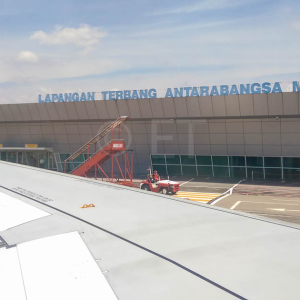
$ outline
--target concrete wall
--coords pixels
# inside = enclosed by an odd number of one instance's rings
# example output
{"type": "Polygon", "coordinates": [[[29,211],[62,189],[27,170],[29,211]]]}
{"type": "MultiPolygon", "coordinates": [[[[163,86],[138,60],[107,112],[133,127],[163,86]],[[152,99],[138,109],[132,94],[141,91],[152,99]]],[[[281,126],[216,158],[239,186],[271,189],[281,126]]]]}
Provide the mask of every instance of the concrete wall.
{"type": "Polygon", "coordinates": [[[259,156],[300,156],[300,126],[299,93],[284,93],[282,94],[265,94],[232,96],[180,98],[128,100],[63,103],[0,105],[0,144],[7,146],[22,146],[26,143],[36,143],[40,146],[51,147],[58,153],[73,153],[108,124],[121,115],[127,115],[131,117],[131,121],[127,122],[123,137],[127,143],[127,149],[134,149],[134,160],[135,172],[144,173],[150,162],[150,154],[236,155],[259,156]]]}
{"type": "MultiPolygon", "coordinates": [[[[127,123],[124,132],[121,137],[126,140],[128,149],[134,150],[135,166],[135,172],[144,172],[149,165],[150,154],[180,154],[213,155],[236,155],[259,156],[300,156],[300,118],[270,118],[266,119],[259,118],[255,119],[221,119],[199,120],[167,120],[163,119],[148,121],[131,121],[127,123]]],[[[55,152],[62,153],[73,153],[91,138],[108,123],[102,122],[51,122],[47,123],[34,123],[0,124],[0,142],[6,146],[22,146],[26,143],[36,143],[40,146],[53,147],[55,152]]],[[[108,140],[104,140],[100,146],[105,144],[108,140]]]]}

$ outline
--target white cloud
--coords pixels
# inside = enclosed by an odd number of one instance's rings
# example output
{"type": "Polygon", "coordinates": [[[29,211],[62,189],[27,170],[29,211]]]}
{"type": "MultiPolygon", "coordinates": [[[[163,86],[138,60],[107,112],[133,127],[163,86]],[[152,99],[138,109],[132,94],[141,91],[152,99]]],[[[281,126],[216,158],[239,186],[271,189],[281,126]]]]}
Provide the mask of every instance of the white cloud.
{"type": "Polygon", "coordinates": [[[248,2],[250,2],[246,0],[203,0],[205,1],[198,2],[194,4],[180,7],[168,10],[155,12],[155,15],[159,15],[178,14],[183,14],[197,12],[214,10],[233,7],[240,6],[248,2]]]}
{"type": "Polygon", "coordinates": [[[85,54],[91,50],[98,43],[101,38],[107,37],[107,32],[101,30],[97,27],[91,27],[86,24],[82,24],[79,28],[75,28],[67,27],[68,28],[57,27],[53,32],[48,34],[43,31],[37,31],[33,33],[30,37],[31,40],[38,40],[41,44],[54,45],[62,45],[71,44],[82,50],[82,54],[85,54]]]}
{"type": "Polygon", "coordinates": [[[21,62],[36,63],[39,61],[38,56],[34,53],[30,51],[23,51],[19,52],[19,53],[17,57],[17,61],[21,62]]]}
{"type": "MultiPolygon", "coordinates": [[[[226,19],[222,18],[208,23],[201,19],[195,24],[190,21],[182,23],[178,18],[161,18],[164,20],[171,19],[171,23],[166,22],[161,24],[133,26],[129,24],[110,29],[112,36],[99,46],[92,43],[96,51],[85,56],[74,55],[70,49],[77,47],[81,50],[85,50],[85,39],[78,44],[78,39],[60,37],[74,31],[74,35],[78,37],[78,28],[59,28],[33,35],[31,40],[10,39],[6,41],[1,38],[1,43],[8,45],[0,51],[0,102],[10,103],[17,102],[36,102],[39,94],[79,91],[78,87],[85,91],[101,91],[148,88],[152,87],[157,88],[255,82],[261,82],[262,75],[265,81],[290,81],[298,76],[300,65],[298,50],[300,46],[300,40],[295,39],[295,31],[291,30],[292,22],[298,20],[293,16],[283,15],[279,12],[266,22],[265,15],[254,16],[250,27],[247,19],[226,19]],[[15,55],[20,49],[20,42],[23,49],[30,49],[39,55],[39,63],[18,63],[15,55]],[[33,43],[44,43],[45,47],[37,46],[35,50],[33,43]],[[68,46],[55,46],[49,51],[49,45],[64,45],[68,46]],[[288,47],[290,40],[294,40],[292,46],[288,47]],[[234,22],[240,22],[234,26],[234,22]]],[[[96,37],[96,43],[103,40],[96,37]]],[[[88,31],[94,29],[87,25],[88,31]]]]}

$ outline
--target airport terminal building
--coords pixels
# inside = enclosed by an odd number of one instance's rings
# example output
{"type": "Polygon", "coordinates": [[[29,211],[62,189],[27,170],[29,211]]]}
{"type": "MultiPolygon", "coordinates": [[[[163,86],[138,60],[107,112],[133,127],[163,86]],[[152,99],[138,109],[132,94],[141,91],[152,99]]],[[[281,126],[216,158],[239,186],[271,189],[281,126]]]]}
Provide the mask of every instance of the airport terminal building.
{"type": "MultiPolygon", "coordinates": [[[[265,179],[300,179],[300,99],[299,92],[286,92],[284,93],[269,93],[217,96],[173,97],[159,98],[60,102],[0,105],[0,156],[2,160],[61,171],[63,161],[89,140],[108,124],[122,116],[130,116],[122,135],[127,148],[134,151],[134,175],[145,175],[150,164],[161,174],[208,177],[221,177],[265,179]]],[[[78,164],[86,158],[82,155],[76,162],[78,164]]]]}

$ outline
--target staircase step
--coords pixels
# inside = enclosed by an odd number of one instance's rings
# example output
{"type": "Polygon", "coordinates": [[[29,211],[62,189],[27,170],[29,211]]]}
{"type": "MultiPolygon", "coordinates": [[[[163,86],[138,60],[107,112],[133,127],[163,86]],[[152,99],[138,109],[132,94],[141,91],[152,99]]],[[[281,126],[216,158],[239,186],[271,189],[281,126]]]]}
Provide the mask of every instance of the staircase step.
{"type": "Polygon", "coordinates": [[[108,126],[93,138],[84,145],[74,153],[68,158],[64,161],[66,162],[67,161],[76,159],[79,155],[83,153],[89,148],[96,143],[102,138],[107,135],[107,134],[118,126],[125,122],[128,118],[127,116],[122,116],[108,126]]]}
{"type": "Polygon", "coordinates": [[[100,164],[100,165],[111,157],[113,153],[121,152],[125,151],[125,145],[124,140],[112,140],[93,155],[86,160],[81,164],[71,171],[70,174],[81,176],[85,176],[85,173],[92,168],[96,166],[94,165],[100,164]]]}

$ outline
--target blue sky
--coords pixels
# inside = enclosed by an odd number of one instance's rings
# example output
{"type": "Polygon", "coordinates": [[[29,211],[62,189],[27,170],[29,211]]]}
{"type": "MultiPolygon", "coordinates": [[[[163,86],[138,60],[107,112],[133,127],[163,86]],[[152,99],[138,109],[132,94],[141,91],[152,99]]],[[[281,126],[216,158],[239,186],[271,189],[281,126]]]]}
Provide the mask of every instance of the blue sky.
{"type": "Polygon", "coordinates": [[[89,0],[83,1],[75,0],[53,1],[35,0],[0,0],[0,80],[0,103],[37,102],[37,94],[83,91],[99,91],[117,89],[135,89],[152,88],[163,89],[169,87],[232,84],[269,81],[271,82],[299,80],[300,70],[299,52],[300,48],[300,2],[295,0],[280,1],[274,0],[208,0],[194,1],[163,0],[115,1],[89,0]]]}

